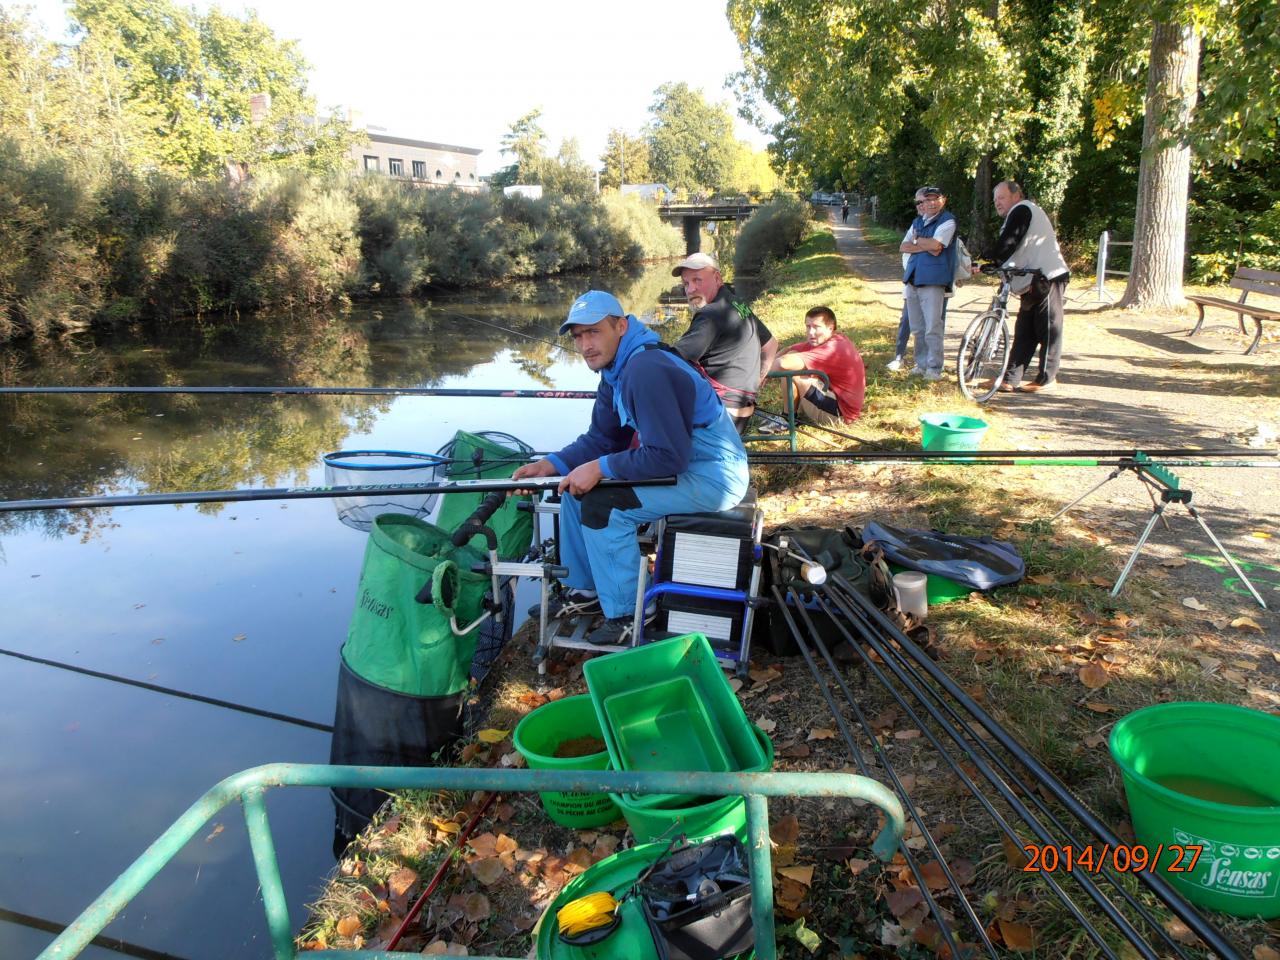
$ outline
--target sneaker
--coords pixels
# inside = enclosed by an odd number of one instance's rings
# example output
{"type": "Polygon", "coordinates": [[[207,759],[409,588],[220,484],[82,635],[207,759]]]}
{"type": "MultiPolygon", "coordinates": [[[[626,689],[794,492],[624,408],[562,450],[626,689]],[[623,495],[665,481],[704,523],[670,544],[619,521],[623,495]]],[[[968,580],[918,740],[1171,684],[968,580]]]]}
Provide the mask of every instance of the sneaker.
{"type": "Polygon", "coordinates": [[[1033,393],[1050,388],[1053,384],[1049,383],[1042,383],[1038,381],[1034,381],[1022,385],[1018,388],[1020,392],[1033,393]]]}
{"type": "Polygon", "coordinates": [[[761,418],[757,424],[757,429],[760,434],[769,435],[784,435],[789,433],[789,426],[784,422],[779,422],[772,419],[761,418]]]}
{"type": "Polygon", "coordinates": [[[925,370],[918,366],[913,366],[909,372],[908,376],[925,376],[925,370]]]}
{"type": "Polygon", "coordinates": [[[901,356],[897,356],[885,366],[889,371],[896,372],[900,371],[902,369],[904,361],[901,356]]]}
{"type": "Polygon", "coordinates": [[[604,646],[612,645],[621,646],[630,646],[634,627],[634,617],[629,616],[623,617],[606,619],[586,636],[587,641],[593,645],[604,646]]]}
{"type": "Polygon", "coordinates": [[[940,381],[943,377],[943,373],[940,371],[925,372],[923,376],[924,380],[931,382],[940,381]]]}
{"type": "Polygon", "coordinates": [[[1001,382],[997,390],[1001,393],[1011,393],[1015,391],[1015,387],[1011,384],[1007,382],[1001,382]]]}
{"type": "MultiPolygon", "coordinates": [[[[551,598],[548,603],[548,619],[571,619],[582,616],[595,616],[603,612],[598,596],[570,588],[551,598]]],[[[538,617],[540,613],[540,604],[535,604],[529,610],[529,617],[538,617]]]]}

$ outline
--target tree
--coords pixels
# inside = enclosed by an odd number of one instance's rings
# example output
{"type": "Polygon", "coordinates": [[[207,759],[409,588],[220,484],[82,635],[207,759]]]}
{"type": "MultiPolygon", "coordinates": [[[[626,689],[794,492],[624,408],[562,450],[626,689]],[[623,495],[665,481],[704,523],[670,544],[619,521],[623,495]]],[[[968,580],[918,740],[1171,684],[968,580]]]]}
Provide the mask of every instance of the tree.
{"type": "Polygon", "coordinates": [[[636,184],[653,182],[653,175],[650,165],[649,143],[641,137],[632,137],[616,127],[609,131],[604,154],[599,158],[603,168],[601,175],[601,186],[618,189],[624,183],[636,184]]]}
{"type": "Polygon", "coordinates": [[[675,189],[693,192],[709,192],[724,183],[731,168],[737,147],[733,131],[733,119],[725,105],[708,103],[700,91],[693,90],[684,82],[663,84],[655,92],[655,99],[650,108],[652,118],[646,132],[650,150],[650,163],[654,177],[675,189]]]}
{"type": "Polygon", "coordinates": [[[545,157],[543,145],[547,135],[538,122],[541,115],[541,108],[535,108],[514,121],[502,139],[501,154],[514,156],[514,162],[496,172],[490,180],[493,185],[500,188],[517,184],[540,183],[539,168],[545,157]]]}
{"type": "Polygon", "coordinates": [[[738,141],[734,152],[732,165],[723,187],[726,192],[749,194],[771,194],[779,188],[780,180],[772,166],[768,150],[755,150],[746,142],[738,141]]]}
{"type": "Polygon", "coordinates": [[[105,54],[122,77],[121,105],[127,124],[139,134],[129,145],[132,160],[139,166],[155,166],[193,175],[216,173],[229,161],[324,170],[339,167],[356,135],[338,118],[318,120],[315,100],[306,91],[307,65],[294,41],[280,41],[252,12],[242,20],[214,8],[202,15],[192,8],[179,8],[167,0],[76,0],[69,10],[83,50],[105,54]],[[270,112],[265,122],[254,122],[249,102],[256,94],[269,98],[270,112]]]}
{"type": "Polygon", "coordinates": [[[1193,24],[1157,23],[1153,29],[1146,100],[1131,271],[1120,306],[1142,309],[1181,305],[1185,251],[1186,211],[1191,159],[1189,124],[1195,103],[1200,40],[1199,31],[1193,24]]]}

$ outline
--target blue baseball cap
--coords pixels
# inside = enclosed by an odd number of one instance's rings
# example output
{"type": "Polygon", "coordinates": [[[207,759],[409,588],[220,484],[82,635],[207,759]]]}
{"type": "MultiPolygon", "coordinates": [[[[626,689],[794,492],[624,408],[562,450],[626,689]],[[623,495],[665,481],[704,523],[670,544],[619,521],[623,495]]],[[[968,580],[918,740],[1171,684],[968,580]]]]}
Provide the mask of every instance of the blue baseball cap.
{"type": "Polygon", "coordinates": [[[558,335],[566,335],[574,325],[593,326],[608,316],[625,317],[626,313],[618,300],[612,295],[603,291],[591,290],[578,297],[571,307],[566,319],[559,328],[558,335]]]}

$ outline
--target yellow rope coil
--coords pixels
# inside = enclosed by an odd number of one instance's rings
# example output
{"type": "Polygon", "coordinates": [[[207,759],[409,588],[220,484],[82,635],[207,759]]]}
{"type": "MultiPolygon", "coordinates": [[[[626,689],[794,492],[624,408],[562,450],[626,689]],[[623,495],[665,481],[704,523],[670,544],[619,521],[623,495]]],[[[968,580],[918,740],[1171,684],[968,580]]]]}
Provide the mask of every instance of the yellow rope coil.
{"type": "Polygon", "coordinates": [[[557,921],[561,933],[572,937],[606,925],[612,921],[619,902],[608,892],[595,892],[576,899],[567,904],[557,912],[557,921]]]}

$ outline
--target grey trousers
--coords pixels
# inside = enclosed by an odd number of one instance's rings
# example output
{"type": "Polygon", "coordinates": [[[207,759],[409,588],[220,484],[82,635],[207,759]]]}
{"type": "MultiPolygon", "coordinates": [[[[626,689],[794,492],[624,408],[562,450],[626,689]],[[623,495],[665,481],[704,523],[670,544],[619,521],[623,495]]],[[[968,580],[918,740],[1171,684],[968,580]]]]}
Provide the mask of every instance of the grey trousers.
{"type": "Polygon", "coordinates": [[[928,373],[941,373],[944,363],[943,349],[944,345],[945,321],[943,314],[945,298],[945,287],[940,285],[922,286],[907,285],[905,289],[905,297],[911,332],[914,338],[916,365],[928,373]]]}

